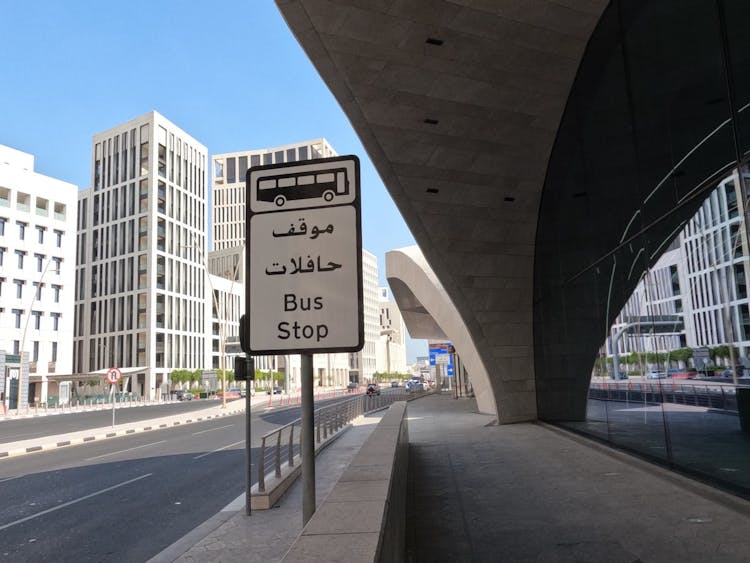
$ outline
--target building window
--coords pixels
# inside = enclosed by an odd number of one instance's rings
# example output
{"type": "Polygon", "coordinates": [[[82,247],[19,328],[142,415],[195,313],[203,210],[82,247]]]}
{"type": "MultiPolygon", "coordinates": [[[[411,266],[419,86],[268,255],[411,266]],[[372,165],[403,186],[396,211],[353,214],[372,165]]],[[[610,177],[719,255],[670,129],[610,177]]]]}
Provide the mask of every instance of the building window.
{"type": "Polygon", "coordinates": [[[28,224],[20,221],[16,221],[19,229],[19,239],[24,241],[25,237],[25,232],[27,225],[28,224]]]}
{"type": "Polygon", "coordinates": [[[36,226],[36,228],[38,232],[38,243],[43,245],[44,241],[44,233],[46,229],[45,227],[41,226],[36,226]]]}
{"type": "Polygon", "coordinates": [[[12,313],[14,316],[14,326],[17,330],[21,328],[21,317],[23,313],[23,310],[17,309],[12,309],[12,313]]]}
{"type": "Polygon", "coordinates": [[[41,290],[44,284],[36,282],[33,282],[33,284],[36,289],[36,293],[35,300],[41,300],[41,290]]]}
{"type": "Polygon", "coordinates": [[[60,271],[62,260],[62,258],[57,257],[53,257],[52,260],[55,264],[55,273],[60,276],[60,271]]]}
{"type": "Polygon", "coordinates": [[[3,265],[4,258],[4,254],[7,249],[3,247],[0,247],[0,267],[4,266],[3,265]]]}
{"type": "Polygon", "coordinates": [[[55,303],[59,303],[60,294],[61,286],[59,285],[54,284],[53,283],[52,288],[54,292],[54,301],[55,303]]]}
{"type": "Polygon", "coordinates": [[[20,341],[18,340],[14,340],[13,343],[13,354],[15,355],[19,355],[20,353],[20,341]]]}
{"type": "Polygon", "coordinates": [[[26,281],[14,279],[14,285],[15,283],[17,288],[16,291],[16,298],[21,299],[22,297],[22,288],[26,281]]]}
{"type": "Polygon", "coordinates": [[[33,345],[32,360],[33,362],[37,362],[39,358],[39,341],[33,341],[33,345]]]}
{"type": "Polygon", "coordinates": [[[4,236],[5,234],[5,227],[6,219],[4,218],[0,218],[0,236],[4,236]]]}
{"type": "Polygon", "coordinates": [[[56,239],[56,245],[59,249],[61,247],[62,241],[63,232],[59,230],[54,230],[54,232],[56,239]]]}
{"type": "Polygon", "coordinates": [[[53,330],[58,332],[59,328],[59,320],[62,314],[58,313],[51,313],[51,315],[53,322],[53,330]]]}
{"type": "Polygon", "coordinates": [[[56,342],[52,342],[51,345],[52,345],[51,354],[51,359],[52,363],[57,361],[58,349],[58,343],[56,342]]]}
{"type": "Polygon", "coordinates": [[[40,320],[42,315],[42,311],[33,311],[33,309],[31,313],[34,318],[34,329],[39,331],[40,327],[40,320]]]}
{"type": "Polygon", "coordinates": [[[235,158],[229,158],[226,160],[227,174],[227,183],[236,183],[236,162],[235,158]]]}
{"type": "Polygon", "coordinates": [[[24,257],[27,253],[25,251],[17,250],[14,252],[17,254],[18,258],[18,269],[23,269],[24,261],[24,257]]]}
{"type": "Polygon", "coordinates": [[[40,254],[36,254],[34,255],[37,261],[37,272],[42,272],[43,264],[43,263],[45,256],[40,254]]]}

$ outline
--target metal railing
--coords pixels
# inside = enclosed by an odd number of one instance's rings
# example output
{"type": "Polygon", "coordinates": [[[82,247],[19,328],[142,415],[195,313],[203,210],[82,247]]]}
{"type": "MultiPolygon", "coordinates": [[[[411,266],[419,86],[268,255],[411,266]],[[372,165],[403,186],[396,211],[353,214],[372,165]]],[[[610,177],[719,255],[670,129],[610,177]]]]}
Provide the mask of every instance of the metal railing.
{"type": "MultiPolygon", "coordinates": [[[[410,399],[426,393],[422,392],[413,393],[402,389],[371,396],[361,395],[319,408],[315,410],[313,423],[316,447],[340,431],[351,421],[364,414],[384,408],[397,401],[410,399]]],[[[258,492],[266,493],[266,477],[272,474],[278,479],[282,478],[283,469],[293,469],[301,460],[301,419],[297,419],[262,436],[257,465],[258,492]]]]}
{"type": "MultiPolygon", "coordinates": [[[[111,396],[103,396],[79,399],[75,398],[67,402],[59,403],[56,396],[51,397],[47,402],[36,402],[22,405],[19,409],[7,409],[7,413],[0,403],[0,415],[9,416],[25,416],[55,413],[64,414],[110,409],[112,405],[111,396]]],[[[130,394],[117,394],[115,400],[118,408],[123,407],[132,407],[158,405],[164,404],[169,401],[161,399],[148,399],[130,394]]]]}
{"type": "Polygon", "coordinates": [[[639,382],[614,382],[600,383],[592,382],[589,391],[589,398],[593,399],[630,402],[669,403],[709,408],[733,412],[737,412],[736,390],[733,386],[685,384],[673,382],[658,382],[653,383],[639,382]]]}

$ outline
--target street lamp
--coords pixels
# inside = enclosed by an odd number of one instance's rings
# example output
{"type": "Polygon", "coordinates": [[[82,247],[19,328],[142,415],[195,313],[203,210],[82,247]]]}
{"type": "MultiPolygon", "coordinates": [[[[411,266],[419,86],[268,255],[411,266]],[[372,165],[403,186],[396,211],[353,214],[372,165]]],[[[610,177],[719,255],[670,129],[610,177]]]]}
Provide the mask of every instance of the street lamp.
{"type": "Polygon", "coordinates": [[[60,272],[60,265],[55,259],[55,257],[50,257],[47,261],[39,280],[36,291],[32,291],[32,298],[29,305],[19,350],[20,367],[19,374],[19,380],[17,392],[17,403],[16,407],[18,412],[20,413],[22,399],[23,367],[23,360],[25,341],[27,331],[29,322],[32,315],[32,308],[37,296],[37,292],[41,292],[42,284],[51,263],[55,261],[57,265],[55,271],[59,276],[60,272]]]}
{"type": "MultiPolygon", "coordinates": [[[[196,248],[200,254],[204,267],[211,294],[214,307],[216,309],[219,327],[220,365],[222,388],[222,401],[221,408],[226,408],[226,394],[227,390],[226,379],[226,341],[227,301],[226,294],[222,300],[223,308],[219,303],[215,289],[212,282],[206,257],[201,246],[197,244],[191,245],[180,245],[185,248],[196,248]]],[[[232,292],[237,276],[241,262],[241,257],[237,262],[232,277],[228,294],[232,292]]],[[[239,254],[240,258],[244,253],[244,244],[239,254]]],[[[211,323],[213,324],[212,319],[213,315],[211,315],[211,323]]]]}

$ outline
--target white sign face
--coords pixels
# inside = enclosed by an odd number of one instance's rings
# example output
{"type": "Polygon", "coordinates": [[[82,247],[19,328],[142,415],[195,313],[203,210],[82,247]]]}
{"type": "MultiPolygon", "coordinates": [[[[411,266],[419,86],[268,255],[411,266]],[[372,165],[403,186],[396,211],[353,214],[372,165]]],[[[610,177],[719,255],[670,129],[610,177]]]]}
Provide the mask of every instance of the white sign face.
{"type": "Polygon", "coordinates": [[[436,354],[435,358],[436,364],[449,364],[450,362],[450,355],[448,354],[436,354]]]}
{"type": "Polygon", "coordinates": [[[260,212],[252,213],[249,219],[248,291],[249,349],[256,354],[350,351],[360,350],[363,343],[363,332],[359,198],[357,193],[358,165],[354,157],[344,157],[269,168],[251,169],[248,175],[248,199],[260,212]]]}

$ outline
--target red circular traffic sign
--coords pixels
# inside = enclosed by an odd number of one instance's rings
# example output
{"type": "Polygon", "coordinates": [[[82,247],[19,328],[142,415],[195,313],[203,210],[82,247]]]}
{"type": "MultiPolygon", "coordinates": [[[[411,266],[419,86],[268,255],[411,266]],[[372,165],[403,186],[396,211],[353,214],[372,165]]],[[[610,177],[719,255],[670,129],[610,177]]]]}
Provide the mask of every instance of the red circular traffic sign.
{"type": "Polygon", "coordinates": [[[120,381],[122,374],[119,368],[113,367],[106,372],[105,378],[109,383],[114,384],[120,381]]]}

